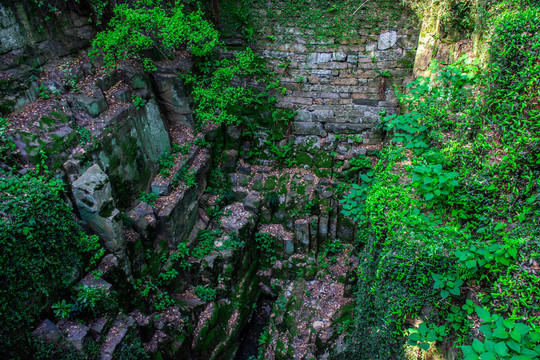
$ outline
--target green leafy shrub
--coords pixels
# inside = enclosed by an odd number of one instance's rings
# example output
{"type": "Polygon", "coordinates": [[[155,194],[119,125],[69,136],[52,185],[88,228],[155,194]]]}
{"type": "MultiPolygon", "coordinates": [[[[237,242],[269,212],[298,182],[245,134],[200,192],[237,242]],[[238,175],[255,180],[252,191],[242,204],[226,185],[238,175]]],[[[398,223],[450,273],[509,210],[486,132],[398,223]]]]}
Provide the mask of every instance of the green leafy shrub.
{"type": "Polygon", "coordinates": [[[351,158],[350,163],[352,167],[352,170],[364,171],[371,168],[371,161],[367,156],[363,155],[358,155],[358,156],[351,158]]]}
{"type": "Polygon", "coordinates": [[[197,174],[196,170],[192,169],[188,169],[186,166],[182,167],[178,173],[176,173],[171,182],[171,187],[175,188],[180,184],[181,180],[188,189],[197,185],[196,178],[196,174],[197,174]]]}
{"type": "Polygon", "coordinates": [[[115,351],[113,356],[113,360],[149,360],[150,356],[143,346],[139,338],[129,334],[122,343],[119,349],[115,351]]]}
{"type": "Polygon", "coordinates": [[[163,2],[159,0],[138,0],[130,4],[117,4],[114,8],[114,16],[108,24],[108,30],[97,34],[92,44],[91,57],[102,53],[106,66],[115,66],[118,61],[131,58],[137,58],[142,59],[147,70],[151,70],[155,68],[149,56],[151,49],[165,57],[176,49],[183,47],[187,49],[196,56],[204,56],[211,52],[218,43],[218,33],[211,23],[205,20],[202,11],[198,10],[189,13],[180,2],[171,7],[164,6],[163,2]]]}
{"type": "Polygon", "coordinates": [[[209,254],[214,250],[215,246],[214,242],[223,234],[221,230],[216,230],[200,229],[197,234],[197,246],[193,249],[192,253],[195,257],[199,258],[203,258],[209,254]]]}
{"type": "Polygon", "coordinates": [[[462,250],[458,250],[454,253],[458,257],[458,262],[464,273],[476,273],[482,270],[486,270],[493,272],[500,270],[501,265],[507,267],[511,261],[516,259],[518,251],[517,247],[506,244],[505,245],[493,244],[488,246],[486,245],[478,247],[472,244],[467,248],[462,250]]]}
{"type": "Polygon", "coordinates": [[[425,133],[429,128],[428,126],[420,124],[420,120],[423,118],[423,114],[416,112],[412,112],[401,115],[392,114],[384,118],[384,127],[386,131],[394,130],[392,141],[395,143],[402,143],[404,148],[414,150],[412,151],[420,152],[429,147],[426,141],[425,133]]]}
{"type": "Polygon", "coordinates": [[[138,96],[132,95],[132,98],[134,106],[139,110],[145,106],[145,100],[138,96]]]}
{"type": "Polygon", "coordinates": [[[24,351],[19,342],[31,331],[40,312],[50,304],[60,290],[68,287],[74,279],[72,274],[82,267],[85,259],[94,254],[102,255],[97,237],[90,237],[83,233],[74,219],[71,208],[62,200],[62,181],[52,180],[45,183],[43,179],[28,175],[20,177],[0,175],[0,243],[3,249],[0,255],[0,276],[2,283],[0,290],[1,303],[0,308],[0,337],[5,353],[15,350],[24,351]]]}
{"type": "Polygon", "coordinates": [[[194,73],[182,76],[186,83],[192,86],[192,93],[195,103],[195,112],[199,124],[221,124],[230,125],[242,123],[245,119],[245,115],[253,112],[259,106],[268,103],[268,90],[276,89],[278,84],[275,80],[271,80],[261,58],[249,48],[243,51],[235,53],[233,58],[227,58],[219,60],[209,59],[200,65],[199,74],[194,73]],[[246,86],[242,83],[256,81],[267,88],[263,91],[258,90],[254,87],[246,86]]]}
{"type": "Polygon", "coordinates": [[[104,288],[93,286],[84,285],[77,288],[77,293],[72,298],[73,303],[68,303],[64,300],[63,300],[52,305],[52,309],[54,310],[56,317],[60,319],[75,318],[82,316],[89,316],[94,317],[99,314],[103,314],[112,310],[117,309],[118,304],[116,298],[111,294],[107,294],[104,288]]]}

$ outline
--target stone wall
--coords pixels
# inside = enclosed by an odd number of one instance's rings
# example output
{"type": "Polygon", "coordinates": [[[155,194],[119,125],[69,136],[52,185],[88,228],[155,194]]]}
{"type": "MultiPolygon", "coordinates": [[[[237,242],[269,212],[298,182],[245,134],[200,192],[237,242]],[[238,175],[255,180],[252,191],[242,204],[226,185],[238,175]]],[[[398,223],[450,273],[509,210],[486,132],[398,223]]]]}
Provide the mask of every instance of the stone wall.
{"type": "MultiPolygon", "coordinates": [[[[280,98],[279,106],[297,110],[293,126],[296,135],[315,136],[332,140],[333,134],[345,134],[354,133],[358,143],[363,143],[361,147],[378,144],[381,140],[374,130],[381,112],[392,113],[397,112],[397,100],[393,87],[402,85],[412,73],[418,36],[418,31],[404,18],[399,26],[391,27],[379,32],[367,29],[360,32],[353,40],[337,42],[330,38],[323,41],[312,41],[303,29],[292,27],[277,27],[264,39],[256,43],[260,53],[280,76],[283,86],[289,91],[280,98]],[[294,41],[289,40],[293,34],[294,41]]],[[[354,150],[352,146],[341,150],[341,155],[348,155],[354,150]]],[[[350,140],[346,137],[340,137],[342,142],[350,144],[350,140]]]]}

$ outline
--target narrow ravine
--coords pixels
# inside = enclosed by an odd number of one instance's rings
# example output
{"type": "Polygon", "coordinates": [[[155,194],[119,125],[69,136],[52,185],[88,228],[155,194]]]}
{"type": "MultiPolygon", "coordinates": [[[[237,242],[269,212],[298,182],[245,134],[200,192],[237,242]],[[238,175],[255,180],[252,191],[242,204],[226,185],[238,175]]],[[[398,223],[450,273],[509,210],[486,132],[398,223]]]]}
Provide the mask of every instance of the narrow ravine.
{"type": "Polygon", "coordinates": [[[265,328],[268,323],[275,300],[269,296],[261,295],[258,300],[256,308],[254,310],[250,320],[242,332],[239,342],[240,342],[240,348],[234,360],[248,360],[256,358],[258,354],[259,345],[258,341],[265,328]]]}

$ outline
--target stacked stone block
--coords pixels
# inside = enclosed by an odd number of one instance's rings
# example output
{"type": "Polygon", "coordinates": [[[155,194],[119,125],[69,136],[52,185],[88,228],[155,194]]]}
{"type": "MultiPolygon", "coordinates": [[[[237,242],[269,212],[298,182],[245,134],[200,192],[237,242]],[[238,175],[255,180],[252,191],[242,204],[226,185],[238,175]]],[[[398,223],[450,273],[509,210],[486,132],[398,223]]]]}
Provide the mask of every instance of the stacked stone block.
{"type": "Polygon", "coordinates": [[[376,32],[361,31],[353,40],[337,42],[333,39],[326,39],[317,43],[309,38],[301,28],[281,28],[277,26],[274,34],[288,34],[284,36],[275,36],[258,42],[258,47],[261,54],[280,77],[283,86],[288,90],[281,98],[278,106],[293,109],[297,111],[294,121],[294,131],[298,136],[313,135],[324,139],[330,134],[351,134],[360,135],[363,140],[363,145],[375,145],[380,143],[380,138],[374,131],[374,126],[380,119],[380,113],[392,114],[397,111],[398,102],[393,85],[402,86],[412,72],[418,35],[417,30],[403,26],[376,32]]]}

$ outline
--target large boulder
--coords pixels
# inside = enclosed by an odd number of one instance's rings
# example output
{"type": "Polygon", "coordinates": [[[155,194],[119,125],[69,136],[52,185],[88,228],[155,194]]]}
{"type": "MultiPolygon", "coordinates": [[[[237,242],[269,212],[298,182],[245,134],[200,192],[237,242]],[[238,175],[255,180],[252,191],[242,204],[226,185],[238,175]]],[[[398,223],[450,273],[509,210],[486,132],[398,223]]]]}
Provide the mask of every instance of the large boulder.
{"type": "Polygon", "coordinates": [[[94,232],[98,234],[105,242],[105,247],[112,252],[117,252],[122,250],[124,245],[124,239],[121,225],[119,221],[119,211],[115,208],[112,196],[110,183],[107,175],[101,169],[98,165],[93,165],[82,175],[72,183],[73,194],[76,200],[76,204],[78,208],[82,218],[94,232]]]}

